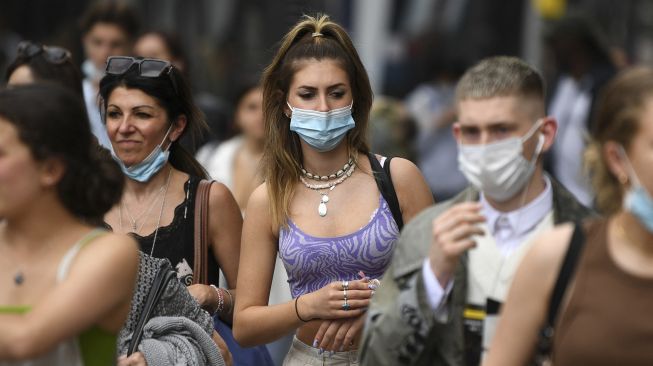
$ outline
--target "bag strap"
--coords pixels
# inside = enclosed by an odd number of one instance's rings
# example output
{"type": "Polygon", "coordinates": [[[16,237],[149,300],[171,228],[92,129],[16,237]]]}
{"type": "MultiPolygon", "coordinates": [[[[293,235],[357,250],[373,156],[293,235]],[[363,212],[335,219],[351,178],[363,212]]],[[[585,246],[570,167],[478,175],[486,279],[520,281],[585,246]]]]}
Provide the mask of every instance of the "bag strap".
{"type": "Polygon", "coordinates": [[[386,201],[399,230],[403,229],[403,219],[398,199],[391,177],[390,166],[391,157],[386,158],[383,167],[373,153],[368,153],[368,155],[375,180],[379,190],[386,201]]]}
{"type": "Polygon", "coordinates": [[[194,253],[193,276],[192,284],[208,284],[208,244],[209,240],[208,235],[208,217],[209,195],[211,186],[214,181],[210,180],[202,179],[198,184],[195,200],[194,235],[194,253]]]}
{"type": "Polygon", "coordinates": [[[176,272],[168,267],[162,265],[158,270],[150,288],[142,311],[140,314],[132,335],[127,352],[127,357],[137,350],[138,345],[142,339],[144,327],[147,322],[151,317],[152,313],[169,282],[174,278],[176,278],[176,272]]]}
{"type": "Polygon", "coordinates": [[[540,344],[537,357],[548,356],[552,350],[552,340],[554,333],[554,325],[567,288],[570,281],[574,274],[577,263],[585,243],[585,236],[583,230],[583,225],[580,223],[575,223],[573,234],[556,281],[550,301],[546,324],[541,330],[540,339],[540,344]]]}

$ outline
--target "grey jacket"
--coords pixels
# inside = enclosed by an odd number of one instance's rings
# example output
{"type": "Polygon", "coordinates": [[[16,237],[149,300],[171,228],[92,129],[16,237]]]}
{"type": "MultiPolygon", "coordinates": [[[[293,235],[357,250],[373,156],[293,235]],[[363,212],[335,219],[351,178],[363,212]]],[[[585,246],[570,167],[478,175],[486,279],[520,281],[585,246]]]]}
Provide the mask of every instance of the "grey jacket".
{"type": "MultiPolygon", "coordinates": [[[[480,193],[472,188],[468,188],[454,198],[426,209],[404,227],[394,253],[392,262],[384,277],[383,284],[375,295],[368,313],[360,355],[362,365],[464,365],[463,311],[466,304],[467,290],[467,255],[462,255],[454,276],[454,285],[447,303],[449,317],[444,323],[436,319],[428,301],[421,273],[423,262],[428,255],[432,240],[432,220],[455,204],[467,201],[477,201],[480,193]]],[[[591,210],[581,205],[570,192],[552,178],[554,224],[580,220],[592,214],[591,210]]]]}
{"type": "Polygon", "coordinates": [[[212,338],[196,323],[189,319],[182,317],[156,317],[149,320],[144,327],[143,338],[139,345],[139,351],[143,353],[148,365],[167,366],[183,365],[196,366],[212,365],[217,366],[225,366],[224,361],[212,338]]]}
{"type": "MultiPolygon", "coordinates": [[[[202,309],[199,304],[190,294],[185,285],[178,281],[169,281],[152,314],[152,318],[157,317],[184,317],[196,323],[201,330],[210,338],[213,332],[213,319],[207,312],[202,309]]],[[[144,307],[148,292],[160,267],[167,267],[172,269],[170,262],[166,259],[155,258],[141,252],[140,257],[139,270],[137,282],[132,299],[131,309],[126,321],[118,336],[118,355],[126,354],[132,334],[144,307]]]]}

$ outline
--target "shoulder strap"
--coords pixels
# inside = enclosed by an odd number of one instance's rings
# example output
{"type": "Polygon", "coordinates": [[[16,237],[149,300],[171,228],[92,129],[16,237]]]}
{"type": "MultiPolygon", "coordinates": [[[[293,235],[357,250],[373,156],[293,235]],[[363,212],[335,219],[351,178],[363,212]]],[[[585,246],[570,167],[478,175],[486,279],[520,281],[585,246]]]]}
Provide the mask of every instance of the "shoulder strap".
{"type": "Polygon", "coordinates": [[[213,182],[212,180],[208,180],[202,179],[198,185],[195,201],[194,234],[194,253],[193,276],[193,284],[208,284],[208,240],[208,212],[210,188],[213,182]]]}
{"type": "Polygon", "coordinates": [[[403,226],[403,220],[401,211],[394,186],[392,182],[390,170],[390,162],[393,157],[388,157],[385,161],[383,168],[373,153],[368,153],[368,157],[371,165],[373,174],[378,187],[385,200],[387,201],[391,212],[400,231],[403,226]]]}
{"type": "Polygon", "coordinates": [[[101,228],[98,228],[93,230],[85,235],[66,252],[59,265],[57,269],[56,279],[58,283],[62,281],[67,277],[71,265],[74,259],[82,248],[96,238],[104,235],[109,232],[101,228]]]}
{"type": "Polygon", "coordinates": [[[169,282],[174,278],[176,278],[176,272],[167,266],[164,265],[159,268],[150,288],[148,292],[142,312],[140,314],[129,344],[127,354],[128,356],[136,351],[143,335],[144,326],[151,317],[154,309],[169,282]]]}
{"type": "Polygon", "coordinates": [[[541,332],[540,337],[540,343],[538,351],[539,356],[548,356],[551,352],[554,327],[558,312],[569,283],[574,274],[577,263],[585,243],[585,237],[582,223],[575,223],[574,230],[558,276],[554,286],[553,292],[550,300],[548,313],[546,323],[541,332]]]}

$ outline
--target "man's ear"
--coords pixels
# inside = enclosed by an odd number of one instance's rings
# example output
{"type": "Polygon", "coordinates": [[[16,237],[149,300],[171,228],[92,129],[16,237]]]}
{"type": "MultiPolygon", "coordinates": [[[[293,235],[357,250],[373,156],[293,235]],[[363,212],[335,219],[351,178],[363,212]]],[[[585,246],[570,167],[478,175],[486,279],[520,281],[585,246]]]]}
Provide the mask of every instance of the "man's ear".
{"type": "Polygon", "coordinates": [[[542,148],[542,152],[548,151],[554,143],[558,128],[558,124],[554,117],[550,116],[542,118],[542,124],[540,128],[541,133],[544,138],[544,143],[542,148]]]}
{"type": "Polygon", "coordinates": [[[456,141],[460,141],[460,133],[461,135],[460,127],[460,123],[458,122],[454,122],[452,125],[452,133],[456,141]]]}

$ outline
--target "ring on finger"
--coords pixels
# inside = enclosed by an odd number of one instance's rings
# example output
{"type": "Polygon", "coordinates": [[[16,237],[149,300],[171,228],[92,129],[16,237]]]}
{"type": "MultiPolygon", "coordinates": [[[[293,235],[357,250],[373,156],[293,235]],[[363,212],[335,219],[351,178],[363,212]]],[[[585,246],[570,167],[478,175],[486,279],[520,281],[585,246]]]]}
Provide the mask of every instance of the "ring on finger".
{"type": "Polygon", "coordinates": [[[347,288],[343,289],[343,296],[344,300],[347,300],[348,299],[347,294],[347,289],[345,289],[347,288]]]}
{"type": "Polygon", "coordinates": [[[346,297],[342,305],[342,309],[346,311],[350,310],[351,306],[350,308],[349,302],[348,304],[346,297]]]}
{"type": "Polygon", "coordinates": [[[347,290],[349,286],[349,281],[347,280],[343,280],[342,283],[343,290],[347,290]]]}

